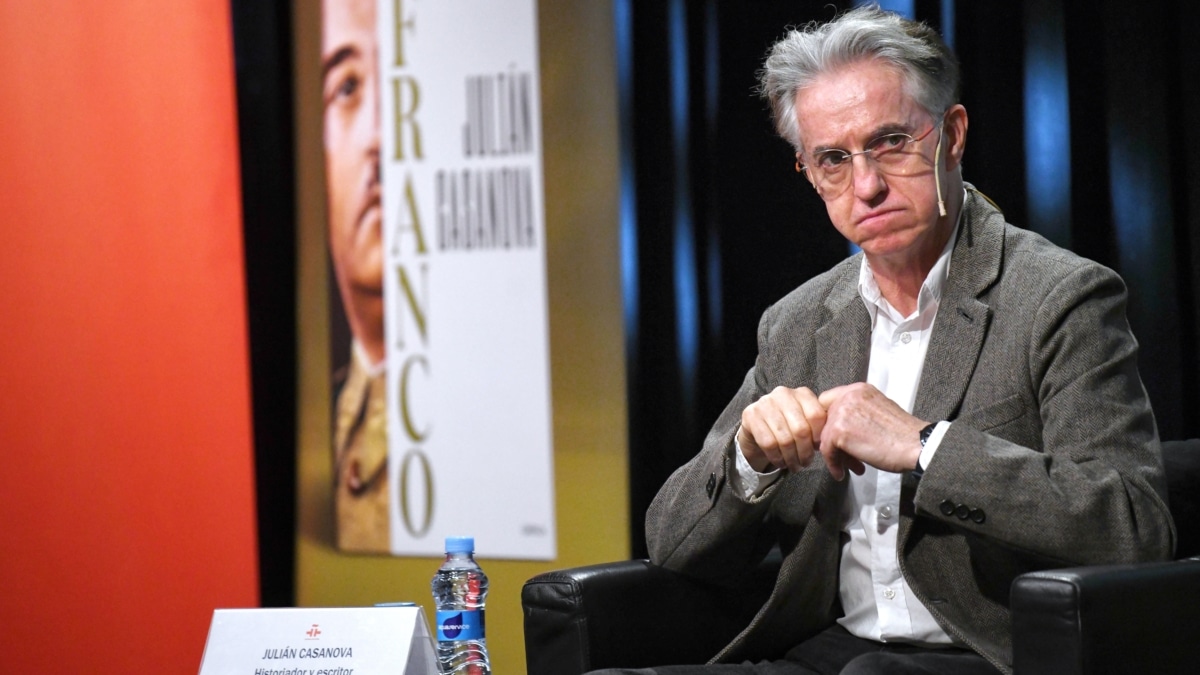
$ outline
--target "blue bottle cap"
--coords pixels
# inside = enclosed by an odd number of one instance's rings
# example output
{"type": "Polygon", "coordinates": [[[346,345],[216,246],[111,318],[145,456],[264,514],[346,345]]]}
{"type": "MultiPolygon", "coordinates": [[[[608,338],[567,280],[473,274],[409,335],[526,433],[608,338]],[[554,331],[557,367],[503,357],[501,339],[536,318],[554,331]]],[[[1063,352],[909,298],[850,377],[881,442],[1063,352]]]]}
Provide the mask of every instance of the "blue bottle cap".
{"type": "Polygon", "coordinates": [[[445,550],[449,553],[473,553],[474,549],[474,538],[467,536],[448,536],[445,540],[445,550]]]}

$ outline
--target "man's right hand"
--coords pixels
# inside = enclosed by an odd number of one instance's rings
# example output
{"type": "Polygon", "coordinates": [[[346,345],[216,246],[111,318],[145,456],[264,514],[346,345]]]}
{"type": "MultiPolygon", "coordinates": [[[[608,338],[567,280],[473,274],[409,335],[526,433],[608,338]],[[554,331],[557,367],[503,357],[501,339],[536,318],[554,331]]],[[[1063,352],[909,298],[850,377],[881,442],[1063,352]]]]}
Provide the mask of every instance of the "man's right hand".
{"type": "Polygon", "coordinates": [[[780,386],[746,408],[743,412],[737,440],[746,459],[756,471],[763,473],[775,468],[796,472],[808,466],[819,451],[821,433],[826,420],[826,411],[812,391],[805,387],[791,389],[780,386]]]}

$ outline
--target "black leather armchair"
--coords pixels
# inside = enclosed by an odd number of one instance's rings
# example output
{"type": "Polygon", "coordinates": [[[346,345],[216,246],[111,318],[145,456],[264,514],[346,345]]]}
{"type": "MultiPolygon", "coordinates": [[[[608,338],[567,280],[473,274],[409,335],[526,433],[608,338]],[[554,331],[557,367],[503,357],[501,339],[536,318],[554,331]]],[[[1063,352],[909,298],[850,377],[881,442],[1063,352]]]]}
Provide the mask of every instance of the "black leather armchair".
{"type": "MultiPolygon", "coordinates": [[[[1013,584],[1010,599],[1013,620],[1014,668],[1016,675],[1118,673],[1200,673],[1200,441],[1163,442],[1170,506],[1179,534],[1174,562],[1072,568],[1023,574],[1013,584]]],[[[573,675],[603,667],[643,667],[666,664],[704,663],[745,626],[769,593],[780,561],[768,559],[745,588],[730,590],[707,586],[639,559],[543,573],[527,581],[522,589],[527,675],[573,675]]]]}

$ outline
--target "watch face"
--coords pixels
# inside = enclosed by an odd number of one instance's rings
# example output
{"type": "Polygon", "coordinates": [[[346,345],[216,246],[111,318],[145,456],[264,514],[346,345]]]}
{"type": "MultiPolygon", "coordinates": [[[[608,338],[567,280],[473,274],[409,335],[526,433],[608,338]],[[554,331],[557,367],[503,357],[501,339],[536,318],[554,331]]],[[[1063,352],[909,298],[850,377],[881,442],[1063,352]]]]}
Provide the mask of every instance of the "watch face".
{"type": "Polygon", "coordinates": [[[919,438],[921,446],[924,447],[926,444],[933,431],[936,428],[937,422],[928,425],[921,430],[919,434],[919,438]]]}

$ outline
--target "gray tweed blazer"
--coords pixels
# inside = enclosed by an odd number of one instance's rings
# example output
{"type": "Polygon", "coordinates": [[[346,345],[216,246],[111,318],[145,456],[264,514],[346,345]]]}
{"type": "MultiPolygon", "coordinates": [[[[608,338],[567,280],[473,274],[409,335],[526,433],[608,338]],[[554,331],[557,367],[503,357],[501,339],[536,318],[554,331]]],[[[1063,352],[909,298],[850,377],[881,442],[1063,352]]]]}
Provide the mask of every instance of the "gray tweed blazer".
{"type": "MultiPolygon", "coordinates": [[[[1137,345],[1125,317],[1126,289],[1118,274],[1005,222],[999,209],[971,185],[913,411],[921,420],[953,422],[922,478],[904,476],[898,549],[902,574],[948,634],[1011,673],[1009,588],[1017,574],[1045,568],[1170,558],[1174,544],[1155,421],[1136,366],[1137,345]]],[[[758,331],[759,356],[736,395],[714,425],[700,453],[670,477],[647,511],[647,538],[653,562],[695,577],[731,585],[755,566],[772,546],[779,545],[784,559],[773,593],[750,624],[712,660],[730,662],[777,658],[808,635],[827,627],[841,614],[837,584],[845,484],[834,481],[821,461],[777,481],[760,496],[748,502],[726,485],[742,409],[777,386],[807,386],[817,392],[866,379],[869,351],[870,319],[857,290],[860,253],[799,287],[764,313],[758,331]]]]}

